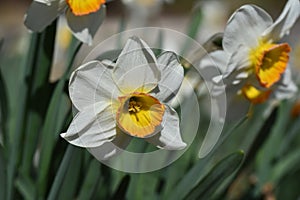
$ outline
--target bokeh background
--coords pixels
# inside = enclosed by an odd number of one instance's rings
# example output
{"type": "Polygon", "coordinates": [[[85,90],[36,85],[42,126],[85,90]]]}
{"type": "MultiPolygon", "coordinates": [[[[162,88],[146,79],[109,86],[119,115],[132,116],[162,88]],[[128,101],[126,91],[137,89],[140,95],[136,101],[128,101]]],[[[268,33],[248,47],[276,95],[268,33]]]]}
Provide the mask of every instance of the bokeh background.
{"type": "MultiPolygon", "coordinates": [[[[48,143],[42,143],[44,136],[41,127],[44,127],[45,114],[40,116],[41,126],[37,129],[38,139],[28,141],[25,136],[21,138],[20,148],[15,155],[19,155],[16,160],[14,171],[10,171],[10,151],[5,145],[1,145],[1,152],[7,152],[0,156],[0,185],[10,184],[11,188],[0,189],[0,199],[10,199],[7,194],[13,194],[12,199],[198,199],[263,199],[267,200],[282,199],[295,200],[300,198],[299,184],[300,176],[300,97],[299,93],[292,99],[276,104],[271,109],[269,105],[259,105],[254,108],[250,118],[241,118],[226,125],[216,149],[204,159],[198,159],[199,145],[203,139],[202,129],[206,129],[207,120],[206,116],[201,116],[198,136],[187,152],[177,161],[164,169],[154,172],[142,174],[129,174],[111,169],[95,159],[84,149],[78,148],[70,149],[67,143],[57,135],[66,129],[71,119],[71,105],[67,95],[67,81],[61,102],[67,110],[61,109],[67,118],[58,120],[63,121],[64,125],[59,124],[60,129],[52,133],[57,136],[51,145],[51,152],[47,158],[40,158],[40,150],[48,143]],[[35,148],[29,165],[21,151],[28,148],[35,148]],[[41,164],[41,160],[46,160],[47,164],[41,164]],[[13,173],[12,179],[6,176],[13,173]],[[44,189],[40,193],[40,184],[44,189]],[[43,165],[48,165],[45,172],[43,165]],[[39,178],[40,174],[47,178],[39,178]]],[[[274,19],[278,17],[286,2],[285,0],[173,0],[166,1],[152,0],[117,0],[107,3],[107,16],[95,37],[93,47],[83,45],[76,57],[74,68],[79,65],[88,53],[92,49],[99,43],[114,34],[137,27],[153,26],[172,29],[188,35],[202,44],[215,33],[223,31],[230,16],[237,8],[244,4],[255,4],[265,9],[274,19]]],[[[47,101],[37,98],[30,99],[30,103],[23,105],[19,105],[19,98],[22,94],[22,85],[31,81],[23,78],[23,66],[26,61],[32,35],[23,24],[24,15],[31,1],[27,0],[0,0],[0,38],[1,42],[0,57],[0,68],[5,84],[7,105],[0,110],[6,110],[7,115],[0,114],[0,124],[8,129],[22,129],[15,120],[20,114],[20,106],[34,113],[35,109],[31,109],[32,104],[41,105],[46,109],[50,107],[49,96],[47,101]]],[[[54,91],[66,70],[69,62],[70,49],[74,48],[74,40],[67,28],[64,19],[59,19],[53,61],[51,65],[51,72],[47,78],[49,82],[47,91],[54,91]]],[[[290,36],[285,38],[292,46],[291,60],[293,73],[293,78],[299,87],[300,79],[300,21],[298,21],[291,32],[290,36]]],[[[4,143],[6,135],[5,129],[1,129],[0,144],[4,143]]],[[[201,96],[199,100],[202,109],[206,106],[201,96]]],[[[146,149],[143,144],[134,149],[140,151],[146,149]]]]}

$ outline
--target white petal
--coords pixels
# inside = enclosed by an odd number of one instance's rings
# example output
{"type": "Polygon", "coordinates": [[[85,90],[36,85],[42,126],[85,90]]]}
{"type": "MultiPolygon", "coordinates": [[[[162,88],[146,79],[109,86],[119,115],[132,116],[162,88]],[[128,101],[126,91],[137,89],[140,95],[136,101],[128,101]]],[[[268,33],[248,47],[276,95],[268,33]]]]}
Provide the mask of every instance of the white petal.
{"type": "Polygon", "coordinates": [[[87,107],[76,115],[70,125],[66,133],[63,133],[60,135],[70,143],[77,146],[89,148],[90,147],[97,147],[101,145],[106,142],[113,140],[116,134],[116,126],[115,117],[110,104],[103,102],[99,102],[87,107]]]}
{"type": "MultiPolygon", "coordinates": [[[[48,6],[51,5],[51,4],[53,0],[35,0],[33,1],[38,2],[48,5],[48,6]]],[[[54,0],[54,1],[55,1],[56,0],[54,0]]]]}
{"type": "Polygon", "coordinates": [[[102,23],[105,17],[106,13],[106,9],[105,5],[101,5],[101,8],[96,12],[87,15],[81,16],[76,16],[72,13],[70,9],[67,9],[66,13],[66,17],[68,25],[74,36],[79,40],[89,45],[92,45],[92,40],[99,27],[102,23]]]}
{"type": "Polygon", "coordinates": [[[281,14],[271,27],[270,27],[263,33],[263,37],[267,40],[271,40],[271,42],[275,42],[281,39],[284,35],[289,34],[289,32],[292,27],[298,18],[300,14],[300,4],[299,0],[289,0],[281,14]]]}
{"type": "Polygon", "coordinates": [[[282,76],[282,77],[278,84],[276,84],[276,88],[277,87],[273,94],[274,98],[279,100],[286,99],[293,97],[297,91],[297,87],[294,82],[293,82],[290,68],[288,67],[285,72],[282,76]]]}
{"type": "Polygon", "coordinates": [[[251,62],[249,58],[249,51],[248,47],[244,46],[245,45],[240,45],[237,50],[238,51],[233,52],[230,57],[228,62],[226,71],[223,74],[223,81],[225,85],[229,85],[235,82],[236,85],[236,82],[234,81],[238,80],[238,82],[242,79],[246,79],[248,76],[248,71],[251,66],[251,62]]]}
{"type": "Polygon", "coordinates": [[[211,81],[213,77],[220,75],[220,73],[221,73],[225,72],[229,59],[229,55],[224,51],[219,50],[208,54],[200,61],[199,65],[201,76],[207,81],[211,81]]]}
{"type": "Polygon", "coordinates": [[[112,78],[112,70],[104,66],[101,62],[97,61],[91,61],[81,66],[72,73],[69,84],[69,92],[72,102],[76,108],[80,111],[84,109],[85,107],[93,104],[97,102],[102,101],[111,103],[118,97],[120,93],[117,87],[112,78]]]}
{"type": "Polygon", "coordinates": [[[108,68],[111,68],[112,69],[116,67],[116,63],[110,60],[106,59],[102,60],[101,59],[101,63],[108,68]]]}
{"type": "Polygon", "coordinates": [[[262,9],[256,6],[245,5],[238,9],[231,17],[228,22],[224,33],[223,42],[223,46],[224,50],[231,53],[237,50],[240,45],[244,45],[250,47],[254,47],[258,45],[258,40],[261,36],[264,31],[273,23],[272,18],[262,9]]]}
{"type": "Polygon", "coordinates": [[[156,98],[161,101],[166,103],[173,99],[173,98],[177,93],[182,83],[184,75],[184,71],[182,66],[181,65],[178,61],[177,56],[172,52],[166,52],[157,58],[157,66],[161,73],[161,79],[158,83],[158,91],[155,95],[156,98]]]}
{"type": "Polygon", "coordinates": [[[110,142],[106,142],[102,145],[98,147],[94,148],[90,148],[88,149],[93,156],[97,159],[101,161],[102,160],[106,160],[118,155],[119,154],[123,152],[130,142],[132,138],[126,134],[122,132],[117,129],[117,133],[114,139],[110,142]]]}
{"type": "Polygon", "coordinates": [[[166,108],[162,124],[163,128],[161,132],[145,140],[155,145],[159,148],[165,149],[168,150],[180,150],[186,147],[186,143],[183,142],[181,137],[179,123],[179,118],[175,110],[170,107],[166,105],[165,104],[166,108]]]}
{"type": "Polygon", "coordinates": [[[136,90],[141,89],[143,92],[147,93],[157,86],[157,84],[160,79],[160,73],[156,65],[156,60],[155,56],[152,51],[145,42],[140,39],[136,37],[130,37],[127,41],[125,46],[117,60],[116,65],[114,72],[114,77],[120,89],[126,93],[130,92],[134,92],[136,90]]]}
{"type": "Polygon", "coordinates": [[[42,31],[55,20],[60,13],[60,12],[65,8],[60,5],[59,1],[53,1],[49,4],[47,4],[48,1],[43,3],[39,2],[33,1],[30,6],[25,16],[25,18],[24,23],[27,28],[33,31],[38,32],[42,31]]]}
{"type": "Polygon", "coordinates": [[[238,74],[238,73],[247,71],[250,66],[251,68],[251,63],[249,55],[250,50],[247,46],[241,45],[240,45],[237,50],[238,51],[233,52],[229,59],[228,65],[226,71],[225,70],[224,75],[226,78],[228,74],[234,73],[238,74]]]}
{"type": "Polygon", "coordinates": [[[185,74],[180,88],[178,92],[171,102],[172,103],[170,103],[172,107],[177,107],[183,103],[183,101],[185,101],[187,97],[190,97],[194,92],[195,88],[199,87],[199,83],[201,82],[201,78],[197,71],[196,70],[192,68],[185,74]]]}

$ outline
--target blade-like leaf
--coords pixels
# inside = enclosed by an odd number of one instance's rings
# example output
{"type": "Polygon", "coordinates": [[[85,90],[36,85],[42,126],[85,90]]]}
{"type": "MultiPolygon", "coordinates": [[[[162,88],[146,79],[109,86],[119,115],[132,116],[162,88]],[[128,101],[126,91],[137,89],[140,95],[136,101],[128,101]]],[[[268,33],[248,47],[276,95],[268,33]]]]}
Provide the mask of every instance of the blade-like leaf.
{"type": "Polygon", "coordinates": [[[68,145],[67,149],[64,155],[63,159],[57,172],[53,183],[47,199],[50,200],[56,200],[64,179],[66,174],[69,167],[73,167],[74,166],[70,166],[71,161],[73,157],[76,157],[79,152],[79,149],[72,145],[68,145]]]}
{"type": "Polygon", "coordinates": [[[4,155],[4,150],[2,146],[0,144],[0,178],[1,176],[0,183],[0,199],[5,199],[6,189],[6,181],[5,183],[6,177],[6,163],[4,155]]]}
{"type": "Polygon", "coordinates": [[[191,17],[191,21],[188,27],[187,35],[189,36],[189,39],[187,40],[182,48],[182,51],[180,55],[184,55],[184,54],[188,49],[190,45],[190,38],[194,39],[196,36],[199,30],[199,28],[203,18],[202,8],[201,6],[197,6],[194,10],[191,17]]]}
{"type": "MultiPolygon", "coordinates": [[[[67,169],[63,179],[62,182],[61,186],[59,187],[59,191],[56,198],[55,199],[57,200],[74,199],[74,198],[78,191],[78,185],[82,185],[80,181],[81,181],[80,172],[83,155],[83,149],[81,149],[77,148],[74,152],[70,161],[68,165],[69,165],[68,169],[67,169]]],[[[58,183],[56,182],[56,184],[60,184],[58,183]]],[[[54,187],[54,185],[51,186],[54,187]]]]}
{"type": "Polygon", "coordinates": [[[14,108],[17,113],[15,117],[11,119],[8,129],[8,151],[9,155],[8,159],[7,176],[7,181],[6,185],[7,191],[7,200],[13,199],[14,191],[13,184],[15,176],[17,166],[16,166],[22,152],[20,147],[22,138],[24,133],[25,120],[26,116],[25,115],[27,106],[27,99],[28,95],[29,87],[26,81],[31,78],[31,76],[38,51],[38,48],[40,40],[40,34],[34,33],[31,38],[31,41],[26,63],[20,70],[19,85],[17,86],[18,92],[16,98],[10,101],[12,105],[11,108],[14,108]]]}
{"type": "Polygon", "coordinates": [[[126,194],[130,181],[130,177],[131,176],[128,175],[124,176],[121,182],[120,182],[118,187],[111,199],[112,200],[125,200],[126,194]]]}
{"type": "Polygon", "coordinates": [[[23,174],[29,174],[31,169],[32,161],[38,142],[38,138],[40,135],[40,131],[42,124],[49,102],[52,91],[49,80],[49,77],[52,65],[52,61],[54,53],[54,49],[56,30],[56,23],[54,23],[45,29],[40,35],[39,43],[37,48],[38,50],[33,63],[32,70],[30,77],[27,81],[28,86],[26,110],[25,115],[26,115],[24,125],[25,132],[24,137],[24,146],[22,158],[21,170],[23,174]]]}
{"type": "Polygon", "coordinates": [[[89,168],[88,166],[87,170],[88,169],[83,183],[81,187],[79,195],[77,199],[80,200],[91,199],[93,194],[95,191],[99,182],[100,182],[100,166],[99,162],[94,159],[90,162],[89,168]]]}
{"type": "Polygon", "coordinates": [[[5,136],[6,136],[7,127],[8,111],[8,107],[9,107],[8,103],[8,99],[6,87],[1,70],[0,71],[0,144],[4,144],[6,140],[5,136]]]}
{"type": "Polygon", "coordinates": [[[35,195],[35,186],[31,179],[24,177],[18,177],[15,184],[18,190],[22,195],[24,199],[29,200],[30,200],[34,199],[35,195]]]}
{"type": "Polygon", "coordinates": [[[48,177],[48,173],[53,152],[55,144],[63,127],[66,122],[67,113],[70,108],[66,107],[67,103],[66,95],[64,92],[64,87],[71,71],[72,64],[75,56],[79,50],[82,45],[78,45],[74,52],[69,66],[67,70],[56,86],[51,99],[43,126],[42,131],[43,136],[41,142],[42,146],[40,160],[39,164],[38,185],[38,189],[39,195],[42,199],[45,195],[48,177]]]}
{"type": "Polygon", "coordinates": [[[189,192],[190,191],[200,182],[208,172],[210,168],[211,161],[208,156],[204,158],[199,160],[193,167],[182,179],[173,190],[172,190],[167,198],[168,199],[170,200],[175,199],[183,199],[189,192]]]}
{"type": "MultiPolygon", "coordinates": [[[[193,189],[193,190],[189,192],[187,196],[185,196],[185,199],[209,199],[223,182],[238,169],[242,162],[244,157],[244,153],[241,151],[239,151],[228,156],[222,160],[215,166],[211,170],[193,189]]],[[[202,172],[197,172],[200,173],[202,172]]]]}
{"type": "Polygon", "coordinates": [[[272,175],[269,181],[275,184],[278,184],[283,177],[288,174],[292,172],[294,172],[300,169],[300,149],[297,149],[292,152],[286,155],[279,161],[277,165],[275,165],[272,171],[272,175]]]}
{"type": "MultiPolygon", "coordinates": [[[[279,151],[274,151],[274,147],[280,147],[285,138],[287,125],[290,120],[290,113],[285,111],[290,110],[291,105],[286,102],[282,102],[279,108],[278,112],[278,116],[274,124],[270,123],[274,126],[273,127],[269,137],[261,148],[259,152],[256,157],[257,172],[259,179],[259,185],[258,189],[260,190],[263,185],[267,182],[268,182],[270,178],[271,172],[270,168],[274,167],[273,166],[274,160],[278,160],[279,151]]],[[[268,134],[265,130],[262,134],[266,135],[268,134]]]]}

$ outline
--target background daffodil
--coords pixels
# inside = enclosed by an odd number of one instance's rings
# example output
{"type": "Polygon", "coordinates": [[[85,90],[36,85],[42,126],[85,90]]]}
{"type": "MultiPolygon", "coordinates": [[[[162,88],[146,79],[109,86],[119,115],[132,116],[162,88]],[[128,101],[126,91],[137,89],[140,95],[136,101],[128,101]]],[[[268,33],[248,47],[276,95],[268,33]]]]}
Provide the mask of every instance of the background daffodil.
{"type": "Polygon", "coordinates": [[[52,23],[58,16],[64,13],[69,27],[74,36],[79,40],[90,45],[92,44],[92,38],[102,23],[104,19],[105,15],[105,0],[89,0],[85,1],[79,0],[34,0],[30,6],[26,14],[24,23],[28,29],[38,32],[42,31],[46,27],[52,23]]]}
{"type": "Polygon", "coordinates": [[[131,37],[127,42],[116,62],[109,65],[105,65],[98,61],[91,61],[79,67],[72,75],[69,84],[69,92],[73,104],[78,111],[66,133],[60,135],[72,144],[83,147],[90,148],[99,148],[103,147],[102,153],[105,152],[100,159],[106,159],[113,155],[117,152],[118,147],[125,147],[128,143],[131,137],[143,138],[153,144],[160,148],[171,150],[178,150],[183,149],[186,145],[181,139],[178,116],[175,110],[168,105],[171,101],[179,89],[183,79],[183,68],[179,63],[175,54],[171,52],[166,52],[162,54],[156,59],[153,53],[145,42],[136,37],[131,37]],[[105,150],[105,144],[111,142],[117,145],[115,149],[105,150]]]}
{"type": "Polygon", "coordinates": [[[277,99],[289,98],[296,91],[296,87],[291,78],[290,70],[288,66],[290,47],[287,43],[278,43],[280,39],[288,33],[300,15],[300,5],[299,0],[289,0],[278,19],[274,22],[267,12],[257,6],[251,5],[245,5],[238,9],[230,18],[224,31],[223,44],[224,51],[213,52],[212,57],[220,67],[223,72],[223,76],[214,78],[215,82],[223,80],[226,87],[234,89],[236,93],[243,94],[251,103],[261,103],[266,101],[271,95],[277,99]],[[220,64],[220,59],[214,59],[214,57],[224,58],[220,64]]]}

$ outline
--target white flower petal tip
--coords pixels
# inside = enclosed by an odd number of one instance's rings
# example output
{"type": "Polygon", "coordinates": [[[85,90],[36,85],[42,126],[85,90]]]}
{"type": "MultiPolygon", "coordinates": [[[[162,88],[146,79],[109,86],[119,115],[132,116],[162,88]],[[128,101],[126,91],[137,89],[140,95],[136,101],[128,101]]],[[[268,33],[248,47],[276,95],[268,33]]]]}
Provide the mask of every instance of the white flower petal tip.
{"type": "Polygon", "coordinates": [[[160,72],[157,66],[157,62],[154,54],[150,47],[142,40],[136,37],[130,37],[127,41],[124,47],[117,60],[116,65],[113,72],[115,81],[121,90],[126,93],[130,90],[132,92],[140,89],[141,90],[146,93],[152,90],[156,87],[161,76],[160,72]]]}
{"type": "Polygon", "coordinates": [[[161,78],[159,82],[158,81],[159,90],[155,95],[159,100],[164,102],[166,103],[170,102],[178,92],[183,81],[184,75],[184,70],[182,66],[179,62],[178,58],[176,54],[172,52],[165,52],[159,56],[157,60],[157,66],[161,73],[161,78]]]}
{"type": "Polygon", "coordinates": [[[273,24],[272,26],[271,26],[262,34],[265,39],[266,40],[277,41],[284,37],[284,36],[289,34],[290,30],[293,26],[299,17],[300,13],[300,4],[299,0],[288,0],[281,14],[273,24]]]}
{"type": "Polygon", "coordinates": [[[110,142],[106,142],[102,145],[98,147],[94,148],[89,148],[89,150],[93,155],[93,156],[99,160],[108,160],[122,153],[129,144],[132,138],[126,134],[124,133],[123,133],[117,129],[117,134],[115,138],[110,142]]]}
{"type": "Polygon", "coordinates": [[[146,140],[159,148],[169,150],[180,150],[184,149],[187,145],[182,140],[180,132],[179,123],[179,118],[175,110],[172,108],[166,105],[166,108],[162,124],[163,128],[160,133],[157,134],[151,137],[146,139],[146,140]]]}
{"type": "Polygon", "coordinates": [[[103,22],[106,14],[106,6],[102,5],[100,9],[96,12],[86,15],[81,16],[77,16],[72,13],[70,9],[67,9],[66,13],[66,17],[68,25],[71,31],[76,38],[84,43],[88,44],[90,47],[92,44],[93,38],[97,31],[99,27],[103,22]]]}
{"type": "Polygon", "coordinates": [[[87,107],[82,111],[81,111],[75,116],[68,129],[66,133],[63,133],[60,135],[70,143],[77,146],[88,148],[97,147],[102,145],[103,143],[112,141],[116,134],[115,124],[116,124],[113,114],[110,109],[110,105],[104,102],[100,102],[87,107]]]}
{"type": "Polygon", "coordinates": [[[62,8],[60,6],[58,1],[55,1],[50,4],[41,2],[33,1],[29,8],[28,8],[27,12],[24,17],[24,23],[27,28],[31,31],[36,32],[40,32],[42,31],[56,19],[59,14],[59,13],[62,8]]]}
{"type": "Polygon", "coordinates": [[[252,5],[245,5],[238,9],[230,18],[225,29],[223,39],[223,47],[226,52],[232,53],[237,50],[240,45],[244,45],[248,47],[252,47],[257,46],[258,42],[257,38],[271,25],[273,21],[269,14],[262,9],[256,6],[252,5]]]}

